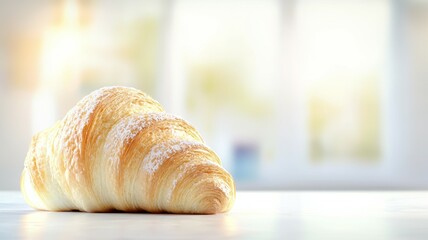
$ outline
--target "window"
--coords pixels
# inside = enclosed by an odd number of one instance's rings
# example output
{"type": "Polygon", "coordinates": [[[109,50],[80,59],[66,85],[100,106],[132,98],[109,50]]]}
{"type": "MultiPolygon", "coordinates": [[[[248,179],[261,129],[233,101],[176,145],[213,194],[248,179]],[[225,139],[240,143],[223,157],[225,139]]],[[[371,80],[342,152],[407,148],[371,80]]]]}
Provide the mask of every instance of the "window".
{"type": "Polygon", "coordinates": [[[295,81],[301,82],[303,86],[305,99],[308,137],[307,142],[310,161],[317,163],[352,161],[357,162],[379,162],[382,153],[381,144],[382,92],[381,85],[384,81],[387,65],[389,22],[388,1],[298,1],[296,8],[296,27],[298,60],[295,81]]]}
{"type": "Polygon", "coordinates": [[[195,124],[210,145],[216,149],[226,167],[231,169],[237,179],[256,179],[264,165],[276,160],[276,130],[275,116],[276,88],[279,77],[279,53],[280,21],[277,1],[185,1],[176,1],[173,13],[171,43],[171,52],[170,80],[178,92],[169,110],[188,116],[190,121],[195,124]],[[175,105],[181,101],[183,106],[175,105]]]}

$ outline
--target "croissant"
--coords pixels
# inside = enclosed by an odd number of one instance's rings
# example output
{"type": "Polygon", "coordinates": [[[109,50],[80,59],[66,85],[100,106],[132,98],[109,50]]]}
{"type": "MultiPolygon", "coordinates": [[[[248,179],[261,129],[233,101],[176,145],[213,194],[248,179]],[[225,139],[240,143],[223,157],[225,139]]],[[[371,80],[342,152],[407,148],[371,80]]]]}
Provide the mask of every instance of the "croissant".
{"type": "Polygon", "coordinates": [[[143,92],[132,88],[120,87],[105,87],[94,92],[84,98],[66,114],[65,118],[52,127],[33,136],[30,148],[26,157],[21,179],[21,190],[27,203],[36,209],[54,211],[70,211],[74,210],[90,212],[124,211],[129,212],[143,211],[152,212],[211,214],[228,211],[232,207],[235,200],[235,185],[232,177],[221,165],[219,157],[205,145],[199,133],[189,123],[175,116],[165,113],[161,105],[143,92]]]}

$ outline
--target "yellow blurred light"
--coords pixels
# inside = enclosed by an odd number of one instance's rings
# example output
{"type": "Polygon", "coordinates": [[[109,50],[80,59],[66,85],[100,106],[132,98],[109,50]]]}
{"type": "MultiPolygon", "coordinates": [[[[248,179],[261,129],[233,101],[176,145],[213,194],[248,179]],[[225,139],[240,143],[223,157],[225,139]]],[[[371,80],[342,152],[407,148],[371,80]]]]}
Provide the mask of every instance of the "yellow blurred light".
{"type": "Polygon", "coordinates": [[[54,24],[46,30],[43,40],[40,70],[40,83],[39,88],[34,96],[32,110],[32,131],[37,132],[53,124],[56,118],[56,114],[58,110],[58,93],[78,83],[79,79],[81,52],[81,31],[79,27],[79,9],[76,1],[70,0],[65,2],[61,11],[63,20],[59,26],[54,24]],[[38,114],[43,111],[45,114],[38,114]]]}
{"type": "Polygon", "coordinates": [[[79,60],[80,44],[80,38],[79,34],[76,30],[70,29],[61,29],[56,31],[51,31],[46,35],[43,48],[42,63],[42,84],[52,84],[51,80],[52,81],[56,80],[52,78],[58,77],[63,71],[67,70],[67,67],[71,67],[76,66],[79,60]]]}
{"type": "Polygon", "coordinates": [[[65,24],[68,25],[76,25],[74,24],[78,23],[79,17],[79,7],[76,0],[69,0],[65,2],[64,7],[64,16],[65,24]]]}
{"type": "Polygon", "coordinates": [[[80,59],[81,45],[81,36],[78,24],[79,12],[77,2],[71,0],[65,2],[63,12],[62,10],[64,22],[60,27],[51,27],[45,35],[42,51],[41,68],[41,84],[45,87],[52,87],[59,83],[61,79],[63,81],[72,80],[77,80],[73,77],[78,71],[78,67],[80,59]],[[68,74],[71,74],[71,80],[70,75],[66,76],[68,74]]]}

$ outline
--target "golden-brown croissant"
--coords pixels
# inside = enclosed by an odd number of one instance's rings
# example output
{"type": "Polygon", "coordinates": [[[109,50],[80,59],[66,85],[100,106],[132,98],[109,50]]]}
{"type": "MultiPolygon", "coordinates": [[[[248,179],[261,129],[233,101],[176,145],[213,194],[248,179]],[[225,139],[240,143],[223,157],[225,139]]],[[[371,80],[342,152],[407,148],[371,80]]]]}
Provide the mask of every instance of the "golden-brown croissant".
{"type": "Polygon", "coordinates": [[[118,87],[107,87],[96,91],[87,96],[68,112],[63,120],[57,122],[54,126],[35,135],[32,140],[21,178],[21,189],[28,204],[37,209],[56,211],[66,211],[75,210],[93,212],[103,212],[111,210],[209,214],[228,211],[233,205],[235,198],[235,186],[231,175],[223,168],[217,155],[205,145],[199,133],[190,125],[182,119],[165,113],[160,104],[142,92],[132,88],[118,87]]]}

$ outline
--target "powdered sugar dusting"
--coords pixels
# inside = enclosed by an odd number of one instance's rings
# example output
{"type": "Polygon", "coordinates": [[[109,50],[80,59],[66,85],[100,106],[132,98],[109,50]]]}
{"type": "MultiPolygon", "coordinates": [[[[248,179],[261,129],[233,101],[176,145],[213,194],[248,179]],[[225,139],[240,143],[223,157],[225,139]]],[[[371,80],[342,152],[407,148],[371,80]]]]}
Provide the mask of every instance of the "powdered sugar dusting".
{"type": "Polygon", "coordinates": [[[131,88],[114,86],[112,87],[105,87],[95,91],[85,97],[67,113],[63,121],[62,133],[59,142],[65,147],[61,148],[64,152],[66,157],[70,161],[64,161],[65,167],[73,173],[79,180],[79,174],[81,175],[83,170],[78,167],[78,162],[81,153],[83,133],[84,129],[88,124],[95,110],[98,106],[110,93],[116,89],[121,89],[136,90],[131,88]]]}
{"type": "Polygon", "coordinates": [[[71,126],[77,126],[77,133],[80,133],[89,121],[91,115],[94,111],[103,98],[107,95],[106,93],[116,87],[105,87],[100,89],[93,92],[85,97],[73,108],[68,112],[65,119],[71,121],[71,126]]]}
{"type": "Polygon", "coordinates": [[[175,153],[180,152],[193,146],[202,145],[202,144],[197,142],[185,140],[179,140],[175,139],[167,142],[163,142],[154,146],[146,156],[143,161],[143,168],[149,175],[153,175],[161,165],[175,153]]]}
{"type": "Polygon", "coordinates": [[[230,194],[231,190],[230,186],[223,180],[217,177],[213,179],[213,181],[216,187],[223,191],[223,192],[227,198],[230,198],[230,194]]]}
{"type": "Polygon", "coordinates": [[[110,88],[102,88],[92,93],[85,97],[75,106],[67,113],[64,119],[64,126],[62,129],[61,140],[60,142],[64,143],[64,147],[62,149],[65,153],[67,157],[71,161],[66,161],[64,162],[67,168],[74,173],[77,179],[79,179],[79,175],[82,174],[82,170],[77,167],[78,166],[77,162],[80,157],[80,153],[82,140],[83,136],[83,131],[89,122],[92,114],[98,105],[107,94],[106,93],[110,88]]]}
{"type": "Polygon", "coordinates": [[[130,143],[141,131],[156,122],[168,120],[177,118],[167,113],[161,112],[159,113],[151,113],[140,115],[132,115],[128,117],[123,119],[112,128],[107,139],[109,139],[104,147],[104,152],[109,152],[111,161],[119,162],[120,156],[123,150],[123,146],[130,143]]]}

